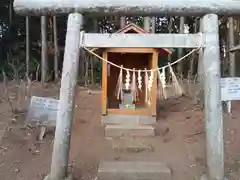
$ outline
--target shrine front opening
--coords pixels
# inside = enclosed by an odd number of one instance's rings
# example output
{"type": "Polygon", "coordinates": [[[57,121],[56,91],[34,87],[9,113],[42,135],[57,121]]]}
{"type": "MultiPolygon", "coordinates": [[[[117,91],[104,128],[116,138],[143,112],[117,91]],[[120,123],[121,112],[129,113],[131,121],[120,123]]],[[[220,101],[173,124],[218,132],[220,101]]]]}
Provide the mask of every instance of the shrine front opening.
{"type": "MultiPolygon", "coordinates": [[[[121,84],[118,81],[121,69],[110,65],[108,65],[107,80],[107,108],[116,110],[120,109],[142,110],[146,110],[150,108],[150,101],[149,103],[145,100],[147,99],[146,88],[146,84],[144,76],[144,72],[140,74],[141,82],[141,88],[136,80],[138,80],[139,76],[137,72],[129,72],[130,76],[129,78],[130,82],[129,87],[123,86],[122,92],[123,90],[122,96],[117,94],[120,89],[121,84]]],[[[135,70],[142,69],[140,70],[148,69],[152,69],[153,54],[149,53],[114,53],[108,52],[108,60],[118,65],[131,69],[137,69],[135,70]]],[[[122,71],[123,80],[127,75],[127,71],[122,71]]]]}

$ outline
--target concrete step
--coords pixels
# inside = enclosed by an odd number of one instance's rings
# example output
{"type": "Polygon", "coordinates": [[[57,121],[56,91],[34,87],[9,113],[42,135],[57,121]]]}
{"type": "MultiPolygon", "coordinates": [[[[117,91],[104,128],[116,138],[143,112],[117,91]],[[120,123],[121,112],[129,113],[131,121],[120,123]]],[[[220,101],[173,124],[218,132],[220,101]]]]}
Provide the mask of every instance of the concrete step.
{"type": "Polygon", "coordinates": [[[140,162],[138,161],[134,162],[115,161],[111,162],[101,162],[99,166],[98,173],[98,179],[101,180],[170,180],[171,178],[171,172],[169,168],[165,165],[163,163],[157,162],[140,162]]]}
{"type": "Polygon", "coordinates": [[[149,125],[107,125],[105,128],[105,137],[119,138],[122,137],[150,137],[155,136],[155,129],[153,126],[149,125]]]}
{"type": "Polygon", "coordinates": [[[152,139],[148,138],[122,138],[114,139],[112,138],[108,140],[111,141],[113,149],[118,152],[138,153],[143,151],[152,152],[154,151],[154,144],[152,139]]]}

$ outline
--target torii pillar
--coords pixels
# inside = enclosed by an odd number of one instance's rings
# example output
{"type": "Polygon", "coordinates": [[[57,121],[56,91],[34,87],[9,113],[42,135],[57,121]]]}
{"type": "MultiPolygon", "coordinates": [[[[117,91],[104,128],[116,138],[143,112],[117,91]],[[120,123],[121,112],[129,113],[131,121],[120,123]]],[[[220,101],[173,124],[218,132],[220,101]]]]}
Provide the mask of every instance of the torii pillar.
{"type": "Polygon", "coordinates": [[[220,81],[221,77],[220,68],[220,58],[219,35],[219,31],[218,16],[215,14],[206,14],[202,19],[202,30],[205,36],[205,42],[206,44],[203,50],[203,57],[204,87],[204,95],[205,99],[204,103],[205,117],[206,141],[206,159],[207,171],[206,175],[202,176],[201,180],[224,180],[224,162],[224,151],[223,144],[224,146],[223,135],[223,118],[222,113],[221,94],[220,81]]]}
{"type": "Polygon", "coordinates": [[[76,87],[79,64],[80,49],[79,47],[82,43],[83,38],[80,32],[83,24],[83,16],[78,13],[73,13],[68,16],[67,30],[65,44],[65,48],[63,66],[61,83],[60,94],[60,99],[59,110],[57,114],[57,120],[55,134],[54,144],[53,148],[51,169],[50,174],[44,180],[71,180],[72,178],[68,171],[68,167],[70,144],[71,134],[72,128],[72,124],[74,105],[75,87],[76,87]]]}

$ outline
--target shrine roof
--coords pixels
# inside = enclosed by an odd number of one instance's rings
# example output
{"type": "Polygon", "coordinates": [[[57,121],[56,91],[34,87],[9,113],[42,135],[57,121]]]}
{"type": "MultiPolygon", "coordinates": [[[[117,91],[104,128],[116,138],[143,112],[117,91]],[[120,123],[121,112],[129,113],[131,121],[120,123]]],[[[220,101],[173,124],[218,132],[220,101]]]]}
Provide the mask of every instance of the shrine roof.
{"type": "MultiPolygon", "coordinates": [[[[145,34],[150,33],[146,31],[134,23],[131,23],[127,25],[115,32],[116,33],[118,34],[123,33],[130,33],[145,34]]],[[[169,54],[172,54],[173,50],[170,48],[152,48],[158,50],[162,50],[169,54]]],[[[90,50],[95,51],[99,49],[101,48],[93,48],[90,50]]]]}

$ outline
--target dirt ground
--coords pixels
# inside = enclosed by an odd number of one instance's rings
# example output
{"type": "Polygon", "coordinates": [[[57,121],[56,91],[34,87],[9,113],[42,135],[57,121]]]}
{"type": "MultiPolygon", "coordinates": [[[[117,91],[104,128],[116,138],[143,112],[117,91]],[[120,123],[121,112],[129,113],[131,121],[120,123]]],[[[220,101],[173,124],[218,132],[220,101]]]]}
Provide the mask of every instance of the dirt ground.
{"type": "MultiPolygon", "coordinates": [[[[205,146],[205,137],[203,116],[202,112],[192,99],[182,97],[177,99],[165,100],[160,102],[158,121],[156,127],[157,134],[153,152],[143,152],[135,153],[117,152],[112,149],[112,144],[104,139],[104,127],[100,123],[100,91],[91,94],[79,87],[77,91],[75,116],[73,124],[73,131],[71,145],[69,168],[77,180],[95,180],[98,165],[101,160],[145,160],[160,161],[166,163],[171,168],[173,176],[173,180],[191,180],[198,179],[201,174],[205,171],[205,156],[204,152],[205,146]]],[[[12,101],[14,106],[16,106],[16,88],[8,91],[9,99],[3,93],[0,103],[0,138],[2,135],[0,147],[0,180],[42,180],[50,170],[51,156],[53,141],[53,132],[49,131],[43,141],[37,141],[36,136],[38,129],[24,125],[24,113],[19,113],[14,117],[8,99],[12,101]]],[[[234,101],[232,116],[228,116],[224,117],[224,127],[226,176],[231,180],[240,180],[240,174],[240,103],[234,101]]],[[[57,97],[58,89],[56,86],[50,86],[42,90],[39,84],[32,86],[31,95],[57,97]]],[[[20,103],[19,107],[26,108],[26,104],[20,103]]]]}

